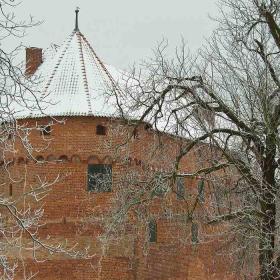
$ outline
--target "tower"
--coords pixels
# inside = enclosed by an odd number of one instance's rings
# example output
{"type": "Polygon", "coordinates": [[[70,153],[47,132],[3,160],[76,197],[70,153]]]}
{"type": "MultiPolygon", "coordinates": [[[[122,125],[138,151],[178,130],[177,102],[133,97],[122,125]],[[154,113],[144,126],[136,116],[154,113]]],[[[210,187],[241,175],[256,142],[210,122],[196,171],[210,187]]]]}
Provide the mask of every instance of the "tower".
{"type": "MultiPolygon", "coordinates": [[[[21,146],[21,142],[16,139],[17,151],[11,155],[11,163],[10,171],[16,181],[8,190],[15,198],[20,196],[23,191],[32,192],[35,186],[45,186],[42,193],[33,200],[25,200],[22,206],[24,210],[30,205],[36,208],[36,198],[40,197],[39,206],[44,205],[37,238],[48,247],[23,252],[21,257],[28,270],[38,272],[37,279],[155,279],[187,279],[194,279],[197,269],[205,269],[206,273],[200,273],[205,277],[211,270],[210,280],[225,273],[219,268],[218,273],[210,264],[212,247],[202,247],[202,251],[188,246],[183,250],[178,242],[178,229],[176,225],[182,217],[180,212],[187,184],[188,190],[195,190],[197,178],[192,179],[186,183],[182,180],[174,186],[177,192],[170,193],[170,200],[177,213],[178,220],[168,220],[168,213],[163,212],[161,207],[164,188],[153,189],[154,201],[149,222],[135,235],[132,222],[128,220],[124,227],[125,234],[123,238],[116,238],[117,242],[109,242],[105,249],[99,238],[104,231],[107,222],[101,218],[109,213],[114,203],[114,195],[123,188],[131,186],[123,184],[123,179],[132,168],[135,175],[150,172],[156,173],[164,168],[168,171],[173,161],[181,139],[165,134],[160,135],[164,147],[152,158],[146,160],[152,151],[158,135],[149,125],[141,122],[135,126],[118,115],[115,104],[115,93],[119,90],[112,76],[116,77],[120,74],[113,68],[104,64],[79,29],[77,8],[74,30],[59,48],[51,48],[43,52],[39,49],[33,48],[27,50],[27,86],[34,79],[31,92],[25,92],[26,107],[13,104],[18,125],[27,129],[33,127],[28,136],[33,149],[29,155],[21,146]],[[151,250],[145,255],[142,251],[147,240],[151,250]],[[82,253],[89,247],[87,254],[82,253]],[[126,139],[127,145],[121,145],[126,139]],[[195,265],[190,265],[195,258],[195,265]],[[23,175],[26,181],[22,184],[23,175]],[[49,255],[52,250],[55,254],[49,255]]],[[[195,161],[195,155],[182,160],[181,171],[189,171],[195,161]]],[[[39,241],[34,241],[35,249],[39,241]]],[[[136,183],[135,188],[141,189],[136,183]]]]}

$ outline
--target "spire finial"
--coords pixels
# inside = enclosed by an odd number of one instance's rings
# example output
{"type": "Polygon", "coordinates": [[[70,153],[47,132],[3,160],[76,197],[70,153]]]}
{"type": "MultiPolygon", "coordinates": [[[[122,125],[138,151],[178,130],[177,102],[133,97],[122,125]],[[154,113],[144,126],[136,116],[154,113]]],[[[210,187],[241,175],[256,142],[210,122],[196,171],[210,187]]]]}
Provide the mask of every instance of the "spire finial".
{"type": "Polygon", "coordinates": [[[78,19],[79,7],[77,7],[75,11],[76,15],[75,27],[75,31],[79,31],[78,23],[78,19]]]}

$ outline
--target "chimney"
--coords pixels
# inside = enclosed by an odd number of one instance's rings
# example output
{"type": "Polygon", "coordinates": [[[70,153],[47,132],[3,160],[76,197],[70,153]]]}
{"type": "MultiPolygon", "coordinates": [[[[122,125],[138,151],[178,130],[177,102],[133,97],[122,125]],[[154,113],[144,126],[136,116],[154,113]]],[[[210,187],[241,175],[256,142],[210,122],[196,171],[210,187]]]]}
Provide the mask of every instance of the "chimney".
{"type": "Polygon", "coordinates": [[[31,47],[30,48],[26,48],[26,67],[25,74],[28,76],[30,76],[34,74],[43,61],[42,53],[42,49],[41,48],[31,47]]]}

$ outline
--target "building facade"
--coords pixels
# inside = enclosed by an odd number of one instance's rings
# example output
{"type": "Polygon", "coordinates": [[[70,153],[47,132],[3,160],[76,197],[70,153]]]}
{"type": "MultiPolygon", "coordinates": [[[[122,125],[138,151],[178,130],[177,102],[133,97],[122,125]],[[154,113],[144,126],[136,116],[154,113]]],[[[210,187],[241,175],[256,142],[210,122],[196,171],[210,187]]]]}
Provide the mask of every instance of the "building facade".
{"type": "MultiPolygon", "coordinates": [[[[17,275],[18,279],[23,279],[23,273],[34,273],[36,279],[131,279],[194,280],[239,279],[230,265],[231,258],[221,254],[216,254],[222,244],[216,240],[205,240],[200,245],[197,225],[186,219],[186,206],[183,201],[186,192],[195,195],[199,188],[203,189],[203,183],[198,177],[174,182],[174,191],[166,194],[164,188],[147,189],[147,193],[153,194],[136,203],[135,208],[129,197],[129,191],[143,193],[140,181],[159,175],[162,170],[171,170],[182,140],[171,135],[156,132],[146,123],[140,123],[118,117],[115,112],[113,91],[118,89],[115,82],[119,73],[113,68],[103,63],[80,31],[76,22],[75,29],[59,49],[52,48],[43,53],[39,48],[28,48],[26,53],[27,63],[26,75],[33,78],[36,74],[40,82],[41,95],[37,96],[42,105],[35,110],[31,105],[29,110],[18,110],[18,123],[23,127],[37,127],[29,134],[29,141],[34,146],[32,157],[26,155],[25,149],[18,142],[17,154],[9,154],[11,163],[9,168],[15,179],[13,184],[5,187],[11,197],[20,197],[22,190],[22,177],[24,173],[26,189],[34,187],[40,181],[53,182],[46,196],[37,204],[33,201],[24,201],[22,207],[42,205],[44,212],[38,234],[42,240],[54,244],[62,244],[70,251],[50,255],[46,250],[38,249],[35,261],[33,251],[26,251],[16,258],[21,259],[23,264],[17,275]],[[109,236],[103,235],[112,223],[115,227],[109,231],[109,236]],[[125,212],[126,203],[131,203],[129,211],[125,212]],[[120,209],[124,211],[119,219],[120,209]]],[[[180,167],[181,172],[191,172],[200,163],[195,152],[182,160],[180,167]]],[[[214,226],[202,229],[210,235],[219,229],[214,226]]],[[[207,145],[200,145],[206,156],[208,154],[207,145]]]]}

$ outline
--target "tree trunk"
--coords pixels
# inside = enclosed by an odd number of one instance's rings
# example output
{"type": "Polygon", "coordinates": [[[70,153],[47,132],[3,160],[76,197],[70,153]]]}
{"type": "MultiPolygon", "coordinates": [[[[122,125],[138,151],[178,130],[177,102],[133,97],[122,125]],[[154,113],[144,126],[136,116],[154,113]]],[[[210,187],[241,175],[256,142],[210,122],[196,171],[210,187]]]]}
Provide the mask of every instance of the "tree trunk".
{"type": "Polygon", "coordinates": [[[266,156],[263,162],[263,181],[260,199],[261,206],[261,210],[264,215],[261,222],[259,246],[259,255],[260,277],[261,280],[271,280],[280,279],[280,277],[275,260],[274,251],[275,253],[275,241],[276,219],[276,193],[277,193],[275,181],[275,168],[276,170],[275,157],[276,153],[275,138],[273,134],[267,136],[266,145],[266,156]]]}
{"type": "MultiPolygon", "coordinates": [[[[274,258],[275,240],[275,222],[276,210],[275,203],[263,203],[265,204],[262,211],[266,214],[262,221],[261,230],[260,242],[259,249],[259,255],[260,275],[260,279],[265,280],[272,280],[279,279],[278,277],[279,275],[275,266],[274,258]]],[[[267,192],[266,195],[270,195],[267,192]]]]}

